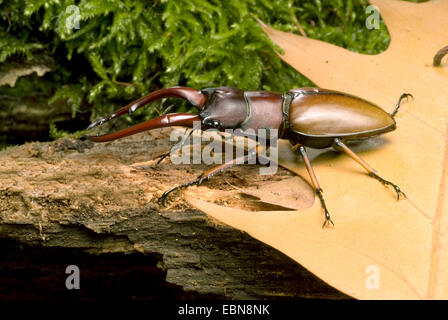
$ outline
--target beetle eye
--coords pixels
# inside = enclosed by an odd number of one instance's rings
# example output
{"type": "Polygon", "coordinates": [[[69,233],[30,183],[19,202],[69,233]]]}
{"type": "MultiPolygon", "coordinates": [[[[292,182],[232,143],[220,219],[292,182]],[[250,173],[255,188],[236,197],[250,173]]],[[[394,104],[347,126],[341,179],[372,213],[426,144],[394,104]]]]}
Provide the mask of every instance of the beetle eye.
{"type": "Polygon", "coordinates": [[[207,125],[213,128],[220,128],[222,125],[221,121],[216,119],[207,119],[207,118],[203,120],[203,124],[207,125]]]}

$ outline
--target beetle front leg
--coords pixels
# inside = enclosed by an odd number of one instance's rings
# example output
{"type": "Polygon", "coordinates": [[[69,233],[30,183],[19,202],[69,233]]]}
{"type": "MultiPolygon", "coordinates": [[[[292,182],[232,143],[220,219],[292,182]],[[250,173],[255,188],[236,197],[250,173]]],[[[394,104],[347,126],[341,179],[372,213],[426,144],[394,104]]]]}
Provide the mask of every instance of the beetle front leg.
{"type": "Polygon", "coordinates": [[[189,128],[187,128],[184,133],[184,135],[182,138],[181,142],[172,147],[171,150],[167,152],[162,154],[155,158],[159,158],[157,162],[153,165],[156,166],[158,166],[165,158],[171,155],[171,153],[182,148],[188,141],[194,130],[194,128],[189,132],[188,133],[189,128]]]}
{"type": "MultiPolygon", "coordinates": [[[[260,151],[258,146],[253,150],[249,150],[247,154],[231,160],[219,165],[205,171],[194,180],[170,189],[161,196],[158,201],[165,205],[166,200],[168,195],[173,192],[180,189],[188,187],[195,184],[199,185],[203,182],[210,179],[214,175],[225,171],[237,165],[248,163],[250,163],[250,160],[255,159],[257,163],[266,165],[271,162],[271,159],[264,156],[260,151]]],[[[277,162],[275,166],[278,166],[277,162]]]]}
{"type": "Polygon", "coordinates": [[[324,209],[325,215],[325,220],[322,227],[323,228],[326,226],[334,225],[333,221],[332,221],[323,196],[323,191],[320,186],[317,179],[308,157],[306,151],[305,147],[299,144],[297,144],[292,147],[293,151],[297,151],[298,150],[304,161],[305,165],[305,166],[311,179],[312,184],[315,190],[315,191],[319,198],[323,209],[324,209]]]}
{"type": "Polygon", "coordinates": [[[198,177],[198,178],[194,180],[178,186],[172,188],[164,192],[162,196],[158,199],[158,202],[160,202],[165,206],[166,204],[166,200],[169,194],[177,190],[184,188],[186,188],[194,184],[198,185],[202,182],[201,177],[198,177]]]}
{"type": "MultiPolygon", "coordinates": [[[[189,142],[189,140],[192,134],[196,128],[191,129],[188,133],[189,128],[188,127],[185,131],[184,135],[180,143],[176,144],[171,150],[157,157],[159,160],[153,165],[155,166],[159,165],[166,157],[170,156],[173,151],[179,150],[189,142]]],[[[228,137],[224,136],[221,132],[217,131],[218,134],[226,141],[232,138],[233,136],[228,137]]]]}
{"type": "Polygon", "coordinates": [[[203,182],[209,179],[214,175],[218,173],[222,172],[236,165],[243,164],[250,159],[260,154],[257,147],[255,151],[248,152],[249,154],[236,158],[224,163],[203,172],[199,177],[194,180],[178,186],[171,189],[167,191],[159,198],[159,202],[165,205],[166,200],[168,195],[173,192],[182,188],[188,187],[194,184],[199,185],[203,182]]]}
{"type": "Polygon", "coordinates": [[[341,141],[341,140],[337,138],[335,139],[334,140],[334,145],[338,150],[339,148],[343,151],[362,166],[368,173],[371,177],[375,178],[383,184],[392,186],[397,194],[397,200],[399,200],[401,195],[405,197],[406,197],[406,194],[395,184],[389,181],[384,179],[378,175],[374,169],[372,168],[363,160],[357,155],[341,141]]]}

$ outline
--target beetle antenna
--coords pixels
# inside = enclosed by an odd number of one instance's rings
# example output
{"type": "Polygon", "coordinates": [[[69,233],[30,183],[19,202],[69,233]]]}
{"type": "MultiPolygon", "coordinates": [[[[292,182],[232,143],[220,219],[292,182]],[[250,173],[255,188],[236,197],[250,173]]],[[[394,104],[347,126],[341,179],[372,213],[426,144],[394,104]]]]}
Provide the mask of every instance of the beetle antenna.
{"type": "Polygon", "coordinates": [[[409,97],[413,98],[412,94],[407,93],[403,93],[400,97],[392,113],[390,113],[390,115],[393,119],[394,117],[398,111],[399,108],[403,99],[407,98],[409,101],[409,97]]]}

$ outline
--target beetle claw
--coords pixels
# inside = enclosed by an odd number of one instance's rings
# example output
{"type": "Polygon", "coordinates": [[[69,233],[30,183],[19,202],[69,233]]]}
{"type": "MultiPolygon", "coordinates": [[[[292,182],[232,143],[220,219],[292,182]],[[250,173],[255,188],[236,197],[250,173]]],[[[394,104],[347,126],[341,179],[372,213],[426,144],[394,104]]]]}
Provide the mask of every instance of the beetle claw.
{"type": "Polygon", "coordinates": [[[158,203],[164,207],[166,207],[166,197],[164,193],[161,197],[159,197],[157,201],[158,201],[158,203]]]}
{"type": "Polygon", "coordinates": [[[409,98],[414,99],[412,94],[408,93],[403,93],[400,97],[395,107],[395,108],[391,114],[390,112],[390,115],[393,119],[394,117],[398,111],[398,110],[403,99],[405,99],[405,98],[409,100],[409,98]]]}
{"type": "Polygon", "coordinates": [[[392,186],[397,194],[397,201],[400,200],[400,195],[401,195],[406,198],[407,197],[405,193],[401,190],[399,186],[389,181],[382,178],[375,173],[369,173],[369,175],[373,177],[379,181],[383,184],[392,186]]]}
{"type": "Polygon", "coordinates": [[[168,153],[165,153],[159,156],[159,158],[155,164],[154,163],[154,167],[158,166],[166,157],[170,155],[170,152],[166,152],[168,153]]]}
{"type": "Polygon", "coordinates": [[[399,99],[401,103],[401,99],[402,100],[405,98],[409,99],[410,96],[411,100],[415,99],[414,98],[412,94],[408,93],[403,93],[400,97],[399,99]]]}
{"type": "Polygon", "coordinates": [[[165,207],[166,205],[167,198],[169,194],[178,189],[179,189],[179,187],[175,187],[173,188],[168,190],[163,193],[162,196],[157,199],[158,203],[165,207]]]}
{"type": "Polygon", "coordinates": [[[166,205],[166,197],[163,195],[157,199],[157,202],[161,205],[165,207],[166,205]]]}
{"type": "Polygon", "coordinates": [[[173,192],[179,189],[186,188],[191,185],[195,184],[199,185],[203,181],[202,174],[200,177],[194,180],[178,186],[172,188],[164,192],[162,196],[158,199],[158,202],[162,204],[164,207],[166,204],[166,200],[168,195],[173,192]]]}
{"type": "Polygon", "coordinates": [[[322,192],[324,191],[320,188],[316,189],[316,191],[319,198],[323,209],[324,209],[325,215],[325,220],[322,226],[322,228],[326,227],[326,226],[330,227],[330,223],[334,228],[334,224],[330,217],[330,215],[325,203],[322,192]]]}
{"type": "Polygon", "coordinates": [[[401,195],[405,198],[407,197],[405,193],[402,191],[401,190],[397,185],[391,183],[391,184],[395,190],[397,194],[397,201],[400,200],[400,195],[401,195]]]}
{"type": "Polygon", "coordinates": [[[322,226],[322,228],[327,227],[325,226],[330,227],[330,223],[334,228],[334,224],[330,217],[329,213],[326,209],[325,211],[325,220],[322,226]]]}

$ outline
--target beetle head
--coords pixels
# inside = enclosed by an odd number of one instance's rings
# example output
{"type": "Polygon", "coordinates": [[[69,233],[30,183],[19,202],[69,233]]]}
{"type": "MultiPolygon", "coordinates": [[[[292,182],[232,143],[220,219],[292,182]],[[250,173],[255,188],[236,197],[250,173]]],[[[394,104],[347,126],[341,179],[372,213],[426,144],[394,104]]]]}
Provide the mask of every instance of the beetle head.
{"type": "Polygon", "coordinates": [[[228,128],[235,128],[245,120],[247,115],[247,107],[244,96],[244,92],[240,89],[228,87],[221,87],[217,88],[207,88],[200,91],[207,97],[207,99],[200,115],[203,125],[209,128],[215,128],[220,130],[228,128]]]}

